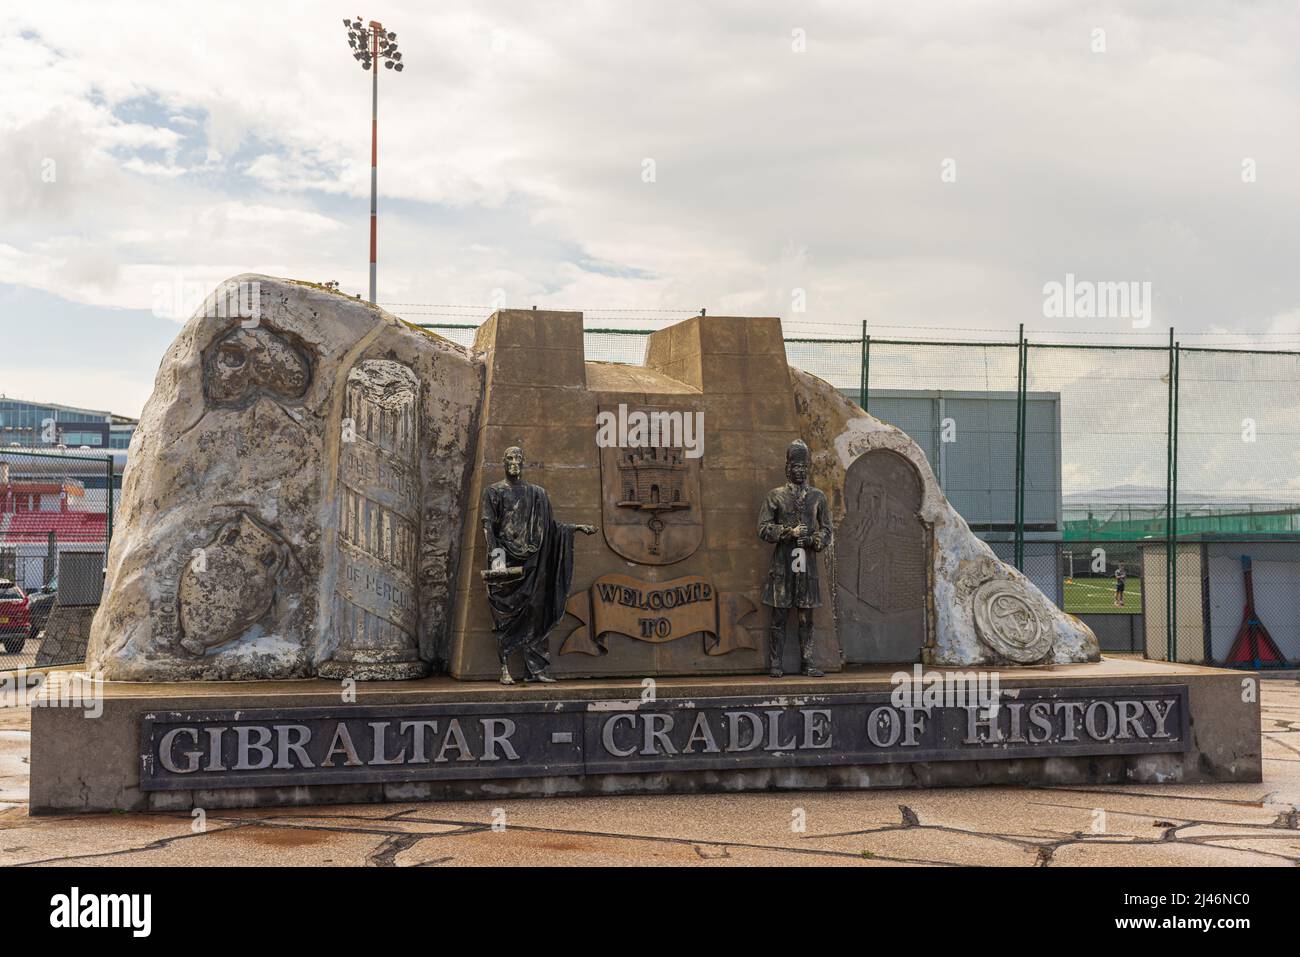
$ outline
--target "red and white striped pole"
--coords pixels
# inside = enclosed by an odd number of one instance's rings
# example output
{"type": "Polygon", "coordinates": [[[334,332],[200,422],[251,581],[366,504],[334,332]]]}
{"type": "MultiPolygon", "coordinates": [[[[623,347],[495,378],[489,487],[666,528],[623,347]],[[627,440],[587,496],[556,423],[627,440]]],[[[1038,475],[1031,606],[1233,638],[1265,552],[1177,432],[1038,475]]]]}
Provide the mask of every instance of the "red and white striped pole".
{"type": "Polygon", "coordinates": [[[377,303],[377,104],[378,99],[377,86],[379,67],[379,36],[383,29],[378,21],[369,21],[372,50],[372,143],[370,221],[369,301],[373,304],[377,303]]]}
{"type": "Polygon", "coordinates": [[[369,301],[377,304],[377,139],[378,73],[380,65],[398,72],[403,71],[402,53],[398,51],[396,34],[386,32],[379,21],[370,21],[366,27],[359,15],[354,19],[343,19],[354,58],[364,69],[372,71],[372,124],[369,283],[369,301]]]}

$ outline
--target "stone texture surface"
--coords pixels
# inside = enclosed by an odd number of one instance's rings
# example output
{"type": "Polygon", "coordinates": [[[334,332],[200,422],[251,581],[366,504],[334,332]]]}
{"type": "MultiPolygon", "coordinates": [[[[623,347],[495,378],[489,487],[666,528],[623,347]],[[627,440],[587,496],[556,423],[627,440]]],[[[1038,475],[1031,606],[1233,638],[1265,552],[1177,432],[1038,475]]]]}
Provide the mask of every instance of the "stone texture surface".
{"type": "Polygon", "coordinates": [[[213,295],[183,329],[165,356],[132,442],[102,603],[92,626],[87,662],[113,680],[236,679],[310,676],[338,645],[331,608],[339,568],[337,487],[344,381],[357,363],[370,359],[393,361],[413,369],[422,386],[418,462],[422,511],[418,544],[419,650],[426,662],[436,660],[446,643],[446,619],[462,511],[462,492],[481,387],[481,367],[462,349],[363,303],[313,285],[247,274],[228,281],[253,290],[258,306],[254,319],[231,318],[213,295]]]}
{"type": "Polygon", "coordinates": [[[919,518],[929,527],[929,602],[921,660],[930,665],[1020,665],[1040,662],[1065,663],[1099,660],[1099,646],[1091,630],[1075,616],[1062,612],[1020,571],[999,561],[946,500],[921,448],[902,431],[871,416],[816,377],[797,369],[790,369],[804,439],[814,451],[812,482],[828,493],[838,530],[847,519],[851,527],[858,502],[845,499],[844,491],[851,470],[861,457],[882,450],[892,451],[911,463],[923,486],[919,518]],[[976,609],[982,603],[985,614],[977,616],[976,609]],[[981,619],[987,633],[979,632],[981,619]]]}
{"type": "Polygon", "coordinates": [[[0,707],[0,786],[0,865],[325,865],[412,866],[501,865],[669,865],[686,866],[802,865],[911,866],[979,865],[1049,867],[1204,863],[1216,866],[1297,866],[1300,851],[1300,684],[1294,676],[1261,681],[1264,750],[1263,783],[1166,784],[1158,788],[1101,786],[685,795],[385,804],[209,811],[200,830],[190,812],[29,817],[26,806],[26,707],[0,707]]]}

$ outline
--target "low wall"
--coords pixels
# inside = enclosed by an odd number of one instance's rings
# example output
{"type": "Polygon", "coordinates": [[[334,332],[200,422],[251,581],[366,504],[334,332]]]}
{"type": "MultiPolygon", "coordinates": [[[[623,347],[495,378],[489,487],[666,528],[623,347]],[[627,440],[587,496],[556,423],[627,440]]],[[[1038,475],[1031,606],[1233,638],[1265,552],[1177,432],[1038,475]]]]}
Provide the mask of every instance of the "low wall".
{"type": "MultiPolygon", "coordinates": [[[[1243,695],[1241,673],[1131,659],[1105,659],[1097,663],[1021,669],[996,675],[1006,696],[994,715],[962,705],[905,706],[892,697],[894,669],[866,667],[825,679],[773,680],[749,676],[659,679],[650,698],[640,682],[604,679],[512,688],[441,678],[362,684],[348,701],[339,684],[323,681],[170,684],[104,683],[98,699],[77,699],[75,676],[58,671],[42,690],[32,716],[31,813],[205,808],[593,794],[1005,785],[1159,784],[1262,780],[1259,697],[1243,695]]],[[[953,674],[954,669],[926,669],[921,685],[953,674]]]]}

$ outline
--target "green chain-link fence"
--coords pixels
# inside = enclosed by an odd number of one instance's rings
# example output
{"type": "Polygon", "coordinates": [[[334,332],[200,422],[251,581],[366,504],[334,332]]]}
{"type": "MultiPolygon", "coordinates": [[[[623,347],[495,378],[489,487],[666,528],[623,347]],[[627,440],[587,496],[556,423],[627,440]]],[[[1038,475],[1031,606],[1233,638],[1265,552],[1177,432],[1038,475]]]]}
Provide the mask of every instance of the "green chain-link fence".
{"type": "MultiPolygon", "coordinates": [[[[1182,347],[1173,339],[1159,346],[1033,343],[912,340],[872,337],[865,328],[853,338],[787,338],[789,362],[820,377],[878,417],[900,427],[919,442],[952,504],[1001,559],[1021,567],[1051,599],[1088,622],[1108,652],[1131,652],[1165,660],[1262,667],[1300,661],[1300,353],[1182,347]]],[[[0,599],[0,668],[78,661],[100,585],[114,507],[111,457],[12,449],[0,451],[0,578],[35,608],[24,616],[0,599]]],[[[584,334],[588,360],[642,364],[649,330],[594,328],[584,334]]],[[[422,326],[466,347],[473,345],[476,325],[433,323],[422,326]]]]}

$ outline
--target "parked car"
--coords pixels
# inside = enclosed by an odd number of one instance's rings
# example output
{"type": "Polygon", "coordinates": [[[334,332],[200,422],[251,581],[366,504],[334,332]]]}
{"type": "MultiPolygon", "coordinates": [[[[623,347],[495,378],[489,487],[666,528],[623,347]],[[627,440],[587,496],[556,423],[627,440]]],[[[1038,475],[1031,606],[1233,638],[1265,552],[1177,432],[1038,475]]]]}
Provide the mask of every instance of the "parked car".
{"type": "Polygon", "coordinates": [[[45,627],[56,600],[58,584],[57,576],[48,583],[40,588],[27,593],[30,625],[28,638],[35,641],[45,627]]]}
{"type": "Polygon", "coordinates": [[[30,618],[28,598],[22,589],[9,579],[0,579],[0,639],[6,652],[13,654],[21,652],[29,635],[30,629],[30,618]]]}

